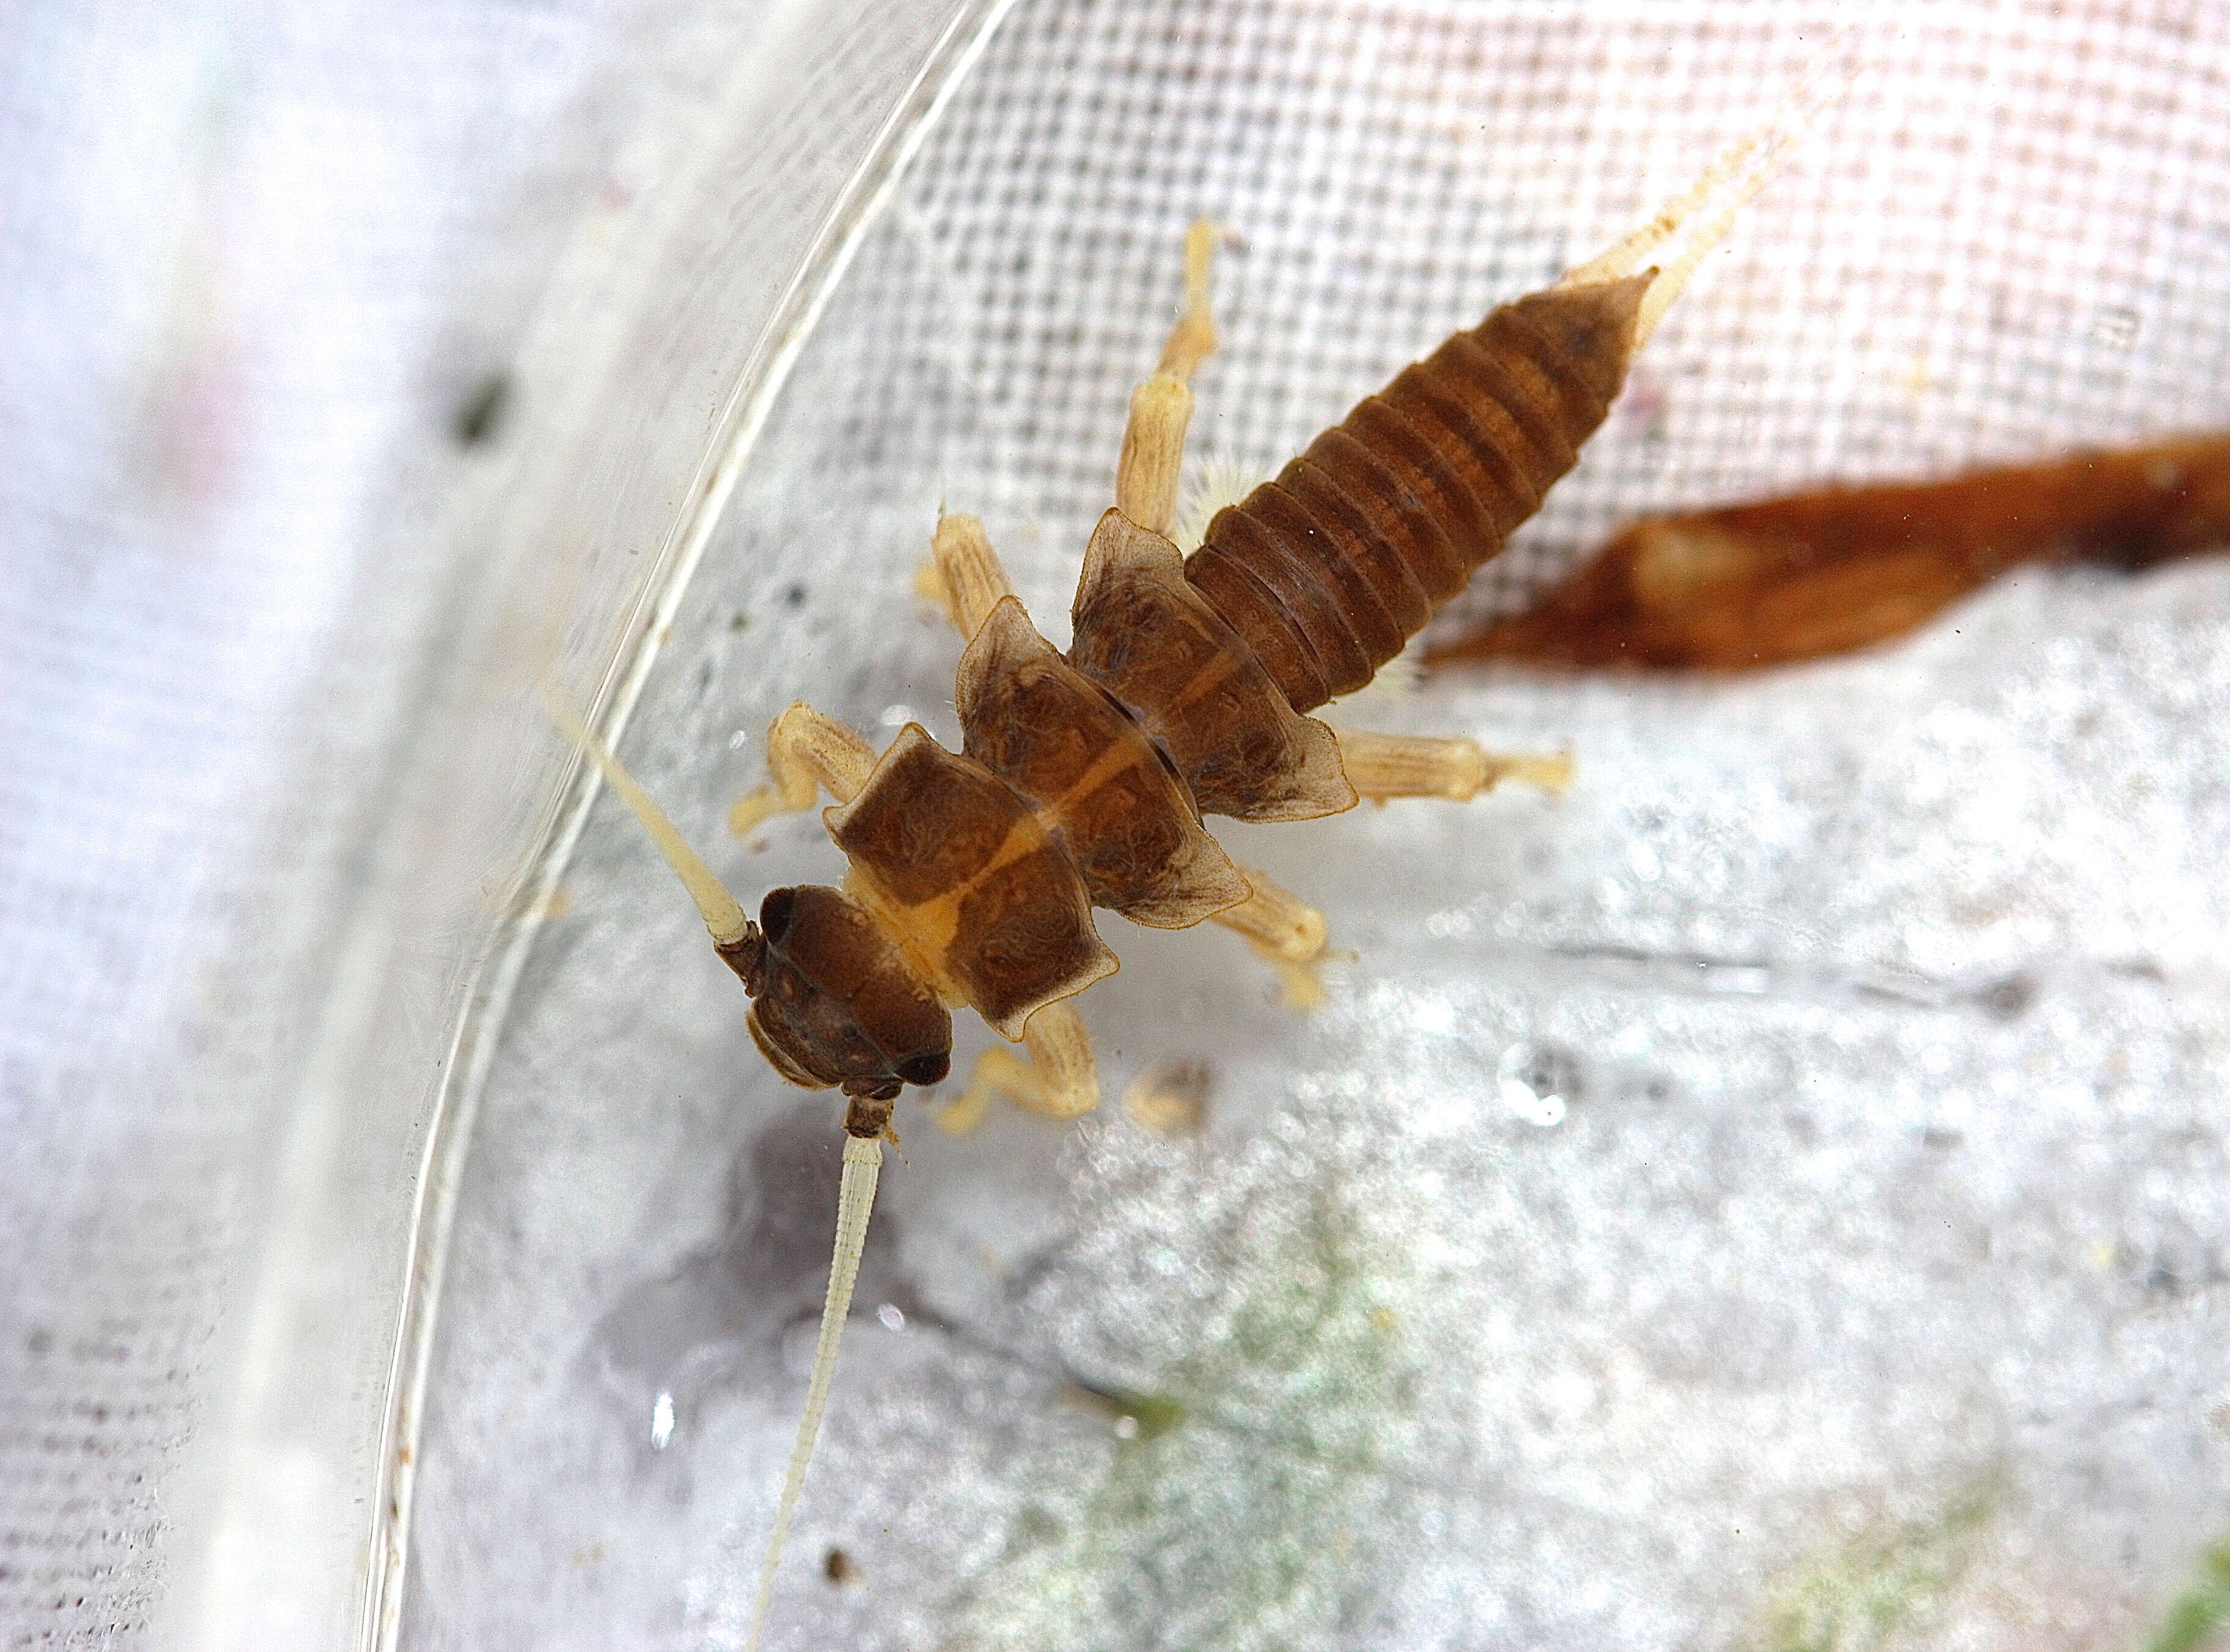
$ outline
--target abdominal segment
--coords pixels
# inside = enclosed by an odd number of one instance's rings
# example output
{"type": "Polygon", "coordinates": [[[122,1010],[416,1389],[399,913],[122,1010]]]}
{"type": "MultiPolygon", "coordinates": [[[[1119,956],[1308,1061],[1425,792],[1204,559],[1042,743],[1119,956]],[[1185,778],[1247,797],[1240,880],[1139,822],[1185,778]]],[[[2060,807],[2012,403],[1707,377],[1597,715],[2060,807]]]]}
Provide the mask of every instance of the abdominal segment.
{"type": "Polygon", "coordinates": [[[1321,436],[1273,481],[1215,517],[1183,574],[1242,640],[1298,713],[1362,687],[1538,506],[1548,488],[1569,469],[1623,383],[1640,307],[1653,272],[1613,281],[1553,288],[1497,308],[1478,329],[1457,334],[1321,436]]]}
{"type": "Polygon", "coordinates": [[[1102,517],[1090,542],[1073,610],[1074,636],[1067,662],[1118,703],[1169,758],[1202,812],[1254,821],[1302,820],[1338,813],[1356,803],[1330,729],[1296,712],[1254,650],[1204,595],[1186,579],[1183,560],[1172,543],[1111,509],[1102,517]]]}
{"type": "Polygon", "coordinates": [[[1065,659],[1036,633],[1019,601],[1006,596],[979,625],[960,669],[957,694],[965,755],[948,752],[909,724],[854,800],[826,813],[831,833],[854,862],[855,890],[951,999],[970,1004],[1009,1039],[1036,1008],[1078,992],[1116,967],[1090,918],[1094,903],[1155,927],[1185,928],[1248,899],[1248,882],[1200,823],[1203,811],[1256,821],[1312,819],[1356,803],[1331,730],[1302,713],[1363,685],[1472,575],[1571,464],[1621,386],[1647,276],[1552,289],[1503,306],[1364,402],[1247,501],[1219,513],[1189,563],[1164,537],[1109,510],[1093,533],[1073,605],[1074,641],[1065,659]]]}

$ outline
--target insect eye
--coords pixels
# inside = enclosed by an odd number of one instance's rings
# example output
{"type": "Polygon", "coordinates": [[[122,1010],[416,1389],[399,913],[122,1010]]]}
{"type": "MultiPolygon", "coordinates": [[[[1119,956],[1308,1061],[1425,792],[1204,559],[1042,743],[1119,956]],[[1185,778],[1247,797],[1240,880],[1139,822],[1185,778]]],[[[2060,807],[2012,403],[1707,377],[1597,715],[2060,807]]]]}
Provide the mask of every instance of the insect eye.
{"type": "Polygon", "coordinates": [[[897,1066],[896,1071],[906,1083],[917,1085],[934,1084],[945,1077],[950,1069],[949,1052],[931,1051],[913,1056],[897,1066]]]}
{"type": "Polygon", "coordinates": [[[779,947],[788,933],[793,920],[796,901],[796,890],[786,887],[770,890],[763,900],[759,922],[769,945],[779,947]]]}

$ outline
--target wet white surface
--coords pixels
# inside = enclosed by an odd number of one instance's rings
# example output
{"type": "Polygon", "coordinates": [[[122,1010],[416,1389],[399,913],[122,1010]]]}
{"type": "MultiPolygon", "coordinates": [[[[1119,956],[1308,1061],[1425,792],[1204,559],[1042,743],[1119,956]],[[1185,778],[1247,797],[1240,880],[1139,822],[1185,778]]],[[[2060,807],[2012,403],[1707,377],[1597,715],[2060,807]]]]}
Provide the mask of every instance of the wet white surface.
{"type": "MultiPolygon", "coordinates": [[[[1443,676],[1378,722],[1578,753],[1576,787],[1223,833],[1236,854],[1323,904],[1343,948],[1324,1009],[1301,1019],[1231,936],[1104,928],[1125,967],[1086,998],[1111,1096],[1150,1061],[1196,1056],[1216,1077],[1206,1132],[1157,1138],[1111,1109],[1069,1129],[1009,1112],[955,1141],[904,1102],[843,1369],[772,1619],[778,1647],[1301,1648],[1853,1646],[2091,1647],[2143,1636],[2230,1521],[2224,1137],[2230,568],[2199,561],[2141,579],[2024,575],[1876,654],[1725,684],[1443,676]]],[[[405,1640],[411,1647],[734,1645],[794,1422],[826,1258],[838,1145],[834,1105],[779,1085],[744,1036],[742,996],[630,820],[604,801],[522,988],[472,1149],[434,1375],[405,1640]]],[[[1049,8],[1025,8],[928,152],[813,342],[647,692],[625,753],[740,891],[834,877],[841,863],[810,817],[727,840],[725,806],[759,779],[758,730],[799,696],[878,736],[915,717],[950,739],[953,640],[906,588],[939,502],[983,510],[1041,626],[1055,637],[1097,492],[1065,427],[1089,425],[1111,468],[1125,384],[1148,363],[1185,216],[1223,210],[1253,239],[1230,262],[1228,357],[1203,378],[1202,448],[1271,460],[1458,318],[1398,345],[1319,406],[1339,350],[1281,358],[1271,344],[1369,260],[1367,223],[1308,262],[1253,231],[1308,168],[1217,186],[1146,173],[1166,200],[1092,248],[1017,235],[1027,269],[971,247],[955,204],[1016,156],[1086,154],[1075,195],[1131,174],[1125,142],[1197,156],[1306,45],[1246,12],[1236,93],[1138,112],[1168,42],[1049,8]],[[1060,63],[1129,123],[1093,140],[1028,120],[1060,63]]],[[[2068,346],[2047,315],[2007,320],[1938,408],[1897,379],[1927,280],[1862,281],[1811,307],[1845,323],[1850,382],[1769,376],[1784,318],[1736,268],[1822,226],[1821,177],[1872,186],[1857,115],[1679,324],[1653,370],[1664,421],[1614,420],[1530,553],[1549,559],[1635,498],[1814,479],[2046,439],[2135,435],[2125,402],[2149,384],[2177,421],[2220,423],[2218,331],[2068,346]],[[2046,388],[2015,412],[1988,375],[2011,362],[2046,388]]],[[[1392,14],[1348,70],[1363,112],[1396,106],[1440,26],[1392,14]]],[[[1947,247],[1892,213],[1881,244],[1978,291],[2018,274],[2016,248],[1947,247]]],[[[1501,199],[1513,267],[1447,273],[1472,315],[1533,275],[1529,195],[1501,199]]],[[[1927,106],[1957,74],[1923,61],[1859,115],[1927,106]]],[[[2019,179],[1957,172],[1963,212],[2017,207],[2019,179]]],[[[1612,21],[1571,48],[1647,58],[1653,35],[1612,21]]]]}

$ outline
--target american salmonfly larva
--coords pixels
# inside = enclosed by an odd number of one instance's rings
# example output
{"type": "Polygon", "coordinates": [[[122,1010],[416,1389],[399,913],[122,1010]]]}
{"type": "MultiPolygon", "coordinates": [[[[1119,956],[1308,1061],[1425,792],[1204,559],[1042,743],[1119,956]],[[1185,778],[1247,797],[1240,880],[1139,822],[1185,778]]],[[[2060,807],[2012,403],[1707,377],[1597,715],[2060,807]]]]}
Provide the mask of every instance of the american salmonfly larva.
{"type": "Polygon", "coordinates": [[[1232,861],[1202,824],[1202,813],[1275,822],[1333,815],[1366,797],[1466,800],[1505,777],[1561,787],[1565,759],[1491,755],[1473,741],[1337,732],[1305,713],[1363,685],[1533,511],[1608,413],[1636,351],[1740,209],[1763,187],[1801,129],[1776,119],[1743,141],[1648,222],[1547,289],[1503,305],[1363,401],[1268,484],[1215,517],[1189,560],[1170,541],[1194,371],[1217,342],[1207,290],[1217,229],[1197,222],[1186,240],[1186,303],[1155,370],[1133,394],[1112,507],[1092,534],[1073,604],[1073,644],[1063,656],[1037,633],[975,517],[944,516],[920,581],[968,640],[956,687],[964,749],[954,754],[912,723],[880,755],[853,730],[798,704],[769,730],[770,784],[736,806],[737,831],[834,795],[823,820],[851,864],[843,885],[776,889],[753,922],[638,785],[562,704],[554,709],[641,820],[696,901],[716,947],[751,997],[751,1037],[784,1079],[848,1097],[835,1259],[804,1413],[761,1574],[750,1641],[755,1646],[827,1395],[898,1094],[948,1074],[953,1007],[973,1008],[1009,1045],[988,1050],[940,1124],[966,1129],[996,1092],[1056,1119],[1089,1112],[1100,1096],[1090,1038],[1071,1000],[1118,966],[1091,920],[1095,905],[1155,928],[1216,922],[1247,938],[1305,1000],[1325,939],[1323,918],[1296,897],[1232,861]],[[1685,231],[1687,243],[1660,266],[1647,256],[1685,231]]]}

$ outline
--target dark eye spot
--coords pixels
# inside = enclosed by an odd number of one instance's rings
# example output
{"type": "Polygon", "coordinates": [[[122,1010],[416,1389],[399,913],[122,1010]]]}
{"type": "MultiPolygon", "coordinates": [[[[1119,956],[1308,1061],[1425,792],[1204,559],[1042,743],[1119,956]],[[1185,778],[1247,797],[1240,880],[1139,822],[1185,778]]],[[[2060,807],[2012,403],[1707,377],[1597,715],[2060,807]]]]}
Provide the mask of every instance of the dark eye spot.
{"type": "Polygon", "coordinates": [[[950,1068],[949,1052],[933,1051],[913,1056],[898,1065],[896,1071],[906,1083],[917,1085],[929,1085],[939,1082],[946,1077],[950,1068]]]}
{"type": "Polygon", "coordinates": [[[793,921],[796,899],[796,889],[784,887],[771,890],[764,897],[760,916],[760,922],[768,945],[779,947],[787,935],[793,921]]]}

